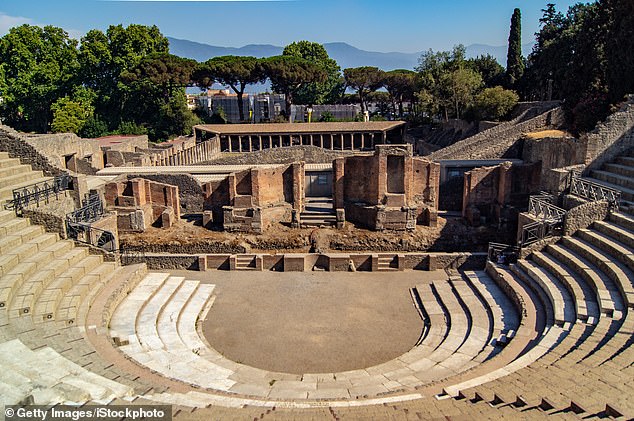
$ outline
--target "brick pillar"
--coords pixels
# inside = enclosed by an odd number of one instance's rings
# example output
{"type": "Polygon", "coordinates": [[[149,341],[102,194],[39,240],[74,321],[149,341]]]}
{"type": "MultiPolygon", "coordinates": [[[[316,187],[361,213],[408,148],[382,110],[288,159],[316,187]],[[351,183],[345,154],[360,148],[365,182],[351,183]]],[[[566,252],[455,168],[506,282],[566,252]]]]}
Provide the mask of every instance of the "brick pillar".
{"type": "Polygon", "coordinates": [[[336,209],[340,208],[344,208],[344,180],[345,158],[338,158],[333,161],[333,207],[336,209]]]}
{"type": "Polygon", "coordinates": [[[302,160],[301,162],[291,164],[292,166],[293,188],[293,209],[297,210],[301,213],[304,209],[304,198],[305,176],[305,164],[302,160]]]}

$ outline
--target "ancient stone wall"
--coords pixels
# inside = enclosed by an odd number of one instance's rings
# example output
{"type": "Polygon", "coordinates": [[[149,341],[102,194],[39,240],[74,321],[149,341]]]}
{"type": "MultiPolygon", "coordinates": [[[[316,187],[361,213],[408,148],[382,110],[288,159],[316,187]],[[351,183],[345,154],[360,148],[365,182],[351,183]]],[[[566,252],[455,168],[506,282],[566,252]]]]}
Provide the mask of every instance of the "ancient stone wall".
{"type": "Polygon", "coordinates": [[[46,156],[25,140],[24,135],[7,126],[0,126],[0,150],[8,153],[11,158],[19,158],[22,164],[29,164],[35,170],[41,170],[45,175],[54,176],[62,174],[64,171],[46,156]]]}
{"type": "Polygon", "coordinates": [[[192,213],[199,213],[203,211],[206,196],[200,183],[194,179],[191,175],[183,174],[165,174],[158,173],[154,174],[131,174],[127,175],[127,179],[141,178],[177,187],[179,196],[180,208],[181,214],[192,213]]]}
{"type": "Polygon", "coordinates": [[[560,168],[583,163],[584,159],[584,143],[572,137],[555,138],[551,137],[547,137],[538,139],[525,138],[522,151],[522,160],[525,162],[541,162],[541,171],[540,178],[545,179],[547,173],[553,169],[560,168]]]}
{"type": "Polygon", "coordinates": [[[121,178],[105,185],[105,202],[109,208],[117,211],[118,229],[123,232],[142,232],[151,225],[158,225],[165,228],[173,225],[180,217],[180,207],[178,187],[141,178],[136,178],[129,180],[121,178]]]}
{"type": "Polygon", "coordinates": [[[314,146],[294,146],[290,147],[267,149],[261,151],[249,152],[238,154],[231,154],[225,153],[206,163],[217,165],[230,165],[269,164],[289,164],[302,161],[308,163],[331,163],[334,159],[344,156],[353,156],[353,151],[343,151],[329,150],[314,146]]]}
{"type": "Polygon", "coordinates": [[[464,179],[462,207],[462,215],[473,226],[479,225],[482,217],[488,222],[514,222],[517,218],[517,213],[513,208],[524,205],[529,194],[539,191],[539,180],[540,164],[512,165],[509,161],[496,166],[476,168],[464,174],[464,179]]]}
{"type": "Polygon", "coordinates": [[[412,157],[412,145],[377,145],[374,156],[356,156],[338,159],[333,163],[334,175],[334,188],[335,208],[339,209],[344,208],[347,220],[375,230],[391,229],[396,230],[414,229],[417,221],[434,227],[436,221],[440,168],[439,164],[420,158],[412,157]]]}
{"type": "Polygon", "coordinates": [[[429,158],[436,161],[443,159],[481,159],[516,158],[521,149],[516,144],[521,140],[525,133],[551,128],[556,128],[562,125],[564,121],[563,111],[559,108],[554,108],[552,103],[547,106],[530,108],[515,119],[479,133],[471,137],[455,143],[431,154],[429,158]]]}
{"type": "Polygon", "coordinates": [[[22,139],[33,147],[43,155],[49,158],[52,164],[60,168],[78,172],[84,167],[78,169],[75,160],[83,159],[91,166],[95,169],[100,169],[104,168],[103,155],[98,141],[91,139],[83,139],[72,133],[61,133],[59,134],[27,135],[22,135],[22,139]]]}
{"type": "Polygon", "coordinates": [[[595,221],[606,219],[610,207],[606,201],[598,201],[596,202],[589,202],[581,204],[569,210],[566,215],[564,222],[563,235],[571,235],[579,229],[586,228],[591,225],[595,221]]]}
{"type": "Polygon", "coordinates": [[[582,137],[582,141],[587,145],[585,160],[588,169],[598,169],[606,162],[613,160],[617,156],[630,149],[634,148],[634,95],[630,95],[622,106],[619,111],[609,116],[605,122],[598,124],[596,129],[582,137]]]}

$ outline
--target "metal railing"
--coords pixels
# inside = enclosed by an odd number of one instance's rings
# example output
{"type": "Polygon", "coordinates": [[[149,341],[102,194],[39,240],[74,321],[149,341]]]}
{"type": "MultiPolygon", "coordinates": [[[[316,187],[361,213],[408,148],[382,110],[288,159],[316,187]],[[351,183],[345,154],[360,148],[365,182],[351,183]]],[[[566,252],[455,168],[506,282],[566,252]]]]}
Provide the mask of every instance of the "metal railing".
{"type": "Polygon", "coordinates": [[[116,239],[113,233],[109,231],[94,227],[88,224],[79,223],[75,223],[67,220],[67,234],[69,238],[79,242],[97,247],[109,252],[118,252],[116,239]]]}
{"type": "Polygon", "coordinates": [[[522,226],[522,233],[520,241],[520,246],[523,247],[531,244],[543,239],[556,235],[563,224],[563,220],[558,221],[538,221],[522,226]]]}
{"type": "Polygon", "coordinates": [[[618,209],[621,198],[621,191],[587,180],[581,178],[579,173],[575,173],[571,171],[570,174],[570,193],[580,197],[594,201],[606,200],[611,208],[614,209],[618,209]]]}
{"type": "Polygon", "coordinates": [[[100,219],[104,214],[104,207],[99,195],[95,194],[96,195],[89,195],[83,202],[83,206],[76,210],[67,214],[66,217],[67,221],[71,223],[89,223],[100,219]]]}
{"type": "Polygon", "coordinates": [[[501,243],[490,242],[488,248],[488,260],[495,263],[500,264],[509,264],[516,263],[519,256],[519,247],[501,243]]]}
{"type": "Polygon", "coordinates": [[[122,265],[127,265],[136,264],[144,261],[145,257],[145,253],[144,248],[140,247],[136,247],[126,246],[122,245],[119,249],[120,257],[120,261],[122,265]]]}
{"type": "Polygon", "coordinates": [[[529,206],[528,210],[530,214],[544,221],[562,221],[566,214],[566,210],[558,207],[554,205],[549,201],[544,200],[541,196],[538,195],[534,196],[530,196],[529,201],[529,206]]]}
{"type": "Polygon", "coordinates": [[[12,195],[13,198],[5,205],[5,209],[13,209],[16,214],[20,214],[22,210],[32,204],[39,206],[42,202],[48,204],[53,197],[57,200],[61,192],[72,189],[72,180],[69,174],[63,174],[52,178],[52,179],[18,188],[13,190],[12,195]]]}

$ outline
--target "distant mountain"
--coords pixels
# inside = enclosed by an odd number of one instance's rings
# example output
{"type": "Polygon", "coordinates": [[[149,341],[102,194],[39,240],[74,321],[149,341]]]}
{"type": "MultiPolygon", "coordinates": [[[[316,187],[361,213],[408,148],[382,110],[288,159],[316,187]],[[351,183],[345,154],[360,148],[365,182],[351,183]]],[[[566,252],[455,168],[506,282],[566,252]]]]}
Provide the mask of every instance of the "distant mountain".
{"type": "MultiPolygon", "coordinates": [[[[331,58],[335,59],[342,69],[351,67],[370,66],[375,66],[384,70],[403,69],[414,69],[418,64],[418,60],[422,52],[411,53],[391,52],[375,52],[362,50],[342,42],[323,44],[331,58]]],[[[264,45],[252,44],[238,48],[232,47],[223,47],[168,37],[170,44],[170,50],[173,54],[194,59],[198,61],[204,61],[216,56],[229,55],[268,57],[281,54],[284,48],[282,47],[265,44],[264,45]]],[[[507,46],[492,46],[481,44],[472,44],[466,48],[468,57],[474,57],[485,54],[489,54],[496,58],[501,65],[506,66],[507,46]]],[[[533,43],[523,45],[524,56],[531,52],[533,43]]]]}

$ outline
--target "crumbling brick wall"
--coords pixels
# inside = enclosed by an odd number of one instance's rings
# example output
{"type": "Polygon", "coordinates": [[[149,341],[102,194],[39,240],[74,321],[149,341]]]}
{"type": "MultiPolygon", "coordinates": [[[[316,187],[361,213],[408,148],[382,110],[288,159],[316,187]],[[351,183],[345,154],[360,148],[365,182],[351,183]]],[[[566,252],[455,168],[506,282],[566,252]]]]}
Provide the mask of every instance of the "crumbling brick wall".
{"type": "Polygon", "coordinates": [[[166,227],[173,225],[180,217],[180,208],[178,187],[141,178],[137,178],[130,180],[116,180],[107,184],[105,188],[105,195],[106,205],[117,212],[118,229],[123,232],[136,232],[143,231],[151,225],[166,227]]]}
{"type": "Polygon", "coordinates": [[[505,162],[496,166],[476,168],[464,174],[462,215],[470,224],[475,226],[479,225],[482,216],[488,222],[509,223],[517,220],[517,207],[525,203],[529,195],[538,192],[540,187],[539,176],[541,169],[541,163],[521,165],[514,165],[510,162],[505,162]]]}
{"type": "Polygon", "coordinates": [[[426,159],[412,157],[412,145],[377,145],[374,156],[358,156],[338,159],[333,162],[335,207],[345,209],[346,219],[376,230],[390,229],[397,230],[413,229],[417,223],[435,226],[437,213],[440,166],[426,159]]]}

